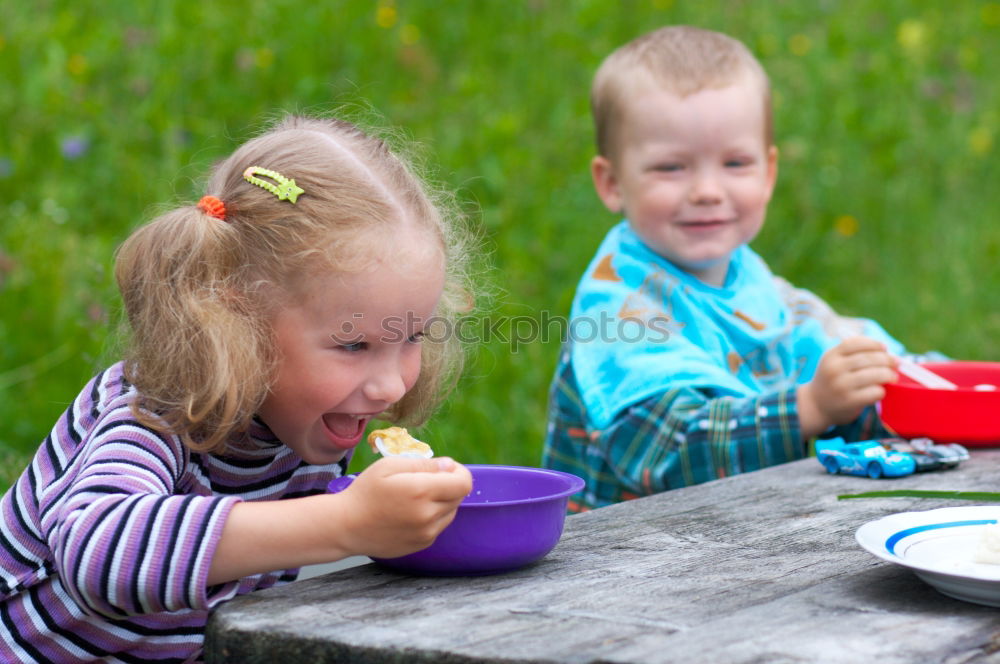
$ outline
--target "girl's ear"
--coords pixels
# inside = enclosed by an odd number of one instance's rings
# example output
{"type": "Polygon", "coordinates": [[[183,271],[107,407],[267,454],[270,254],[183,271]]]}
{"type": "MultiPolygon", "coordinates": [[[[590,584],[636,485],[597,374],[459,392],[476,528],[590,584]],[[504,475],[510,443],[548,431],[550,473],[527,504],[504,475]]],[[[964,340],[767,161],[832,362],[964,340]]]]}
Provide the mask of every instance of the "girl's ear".
{"type": "Polygon", "coordinates": [[[591,162],[591,172],[596,192],[610,212],[617,214],[623,211],[622,198],[612,163],[609,159],[601,155],[596,155],[591,162]]]}

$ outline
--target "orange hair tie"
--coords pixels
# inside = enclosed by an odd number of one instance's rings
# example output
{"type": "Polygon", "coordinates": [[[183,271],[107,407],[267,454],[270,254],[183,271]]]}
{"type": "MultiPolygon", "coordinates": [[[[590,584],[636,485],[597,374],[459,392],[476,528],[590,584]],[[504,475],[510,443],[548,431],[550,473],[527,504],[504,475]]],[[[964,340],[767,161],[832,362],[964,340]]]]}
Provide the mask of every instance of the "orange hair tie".
{"type": "Polygon", "coordinates": [[[218,198],[210,195],[206,195],[201,198],[196,206],[210,216],[220,220],[226,221],[226,211],[224,203],[218,198]]]}

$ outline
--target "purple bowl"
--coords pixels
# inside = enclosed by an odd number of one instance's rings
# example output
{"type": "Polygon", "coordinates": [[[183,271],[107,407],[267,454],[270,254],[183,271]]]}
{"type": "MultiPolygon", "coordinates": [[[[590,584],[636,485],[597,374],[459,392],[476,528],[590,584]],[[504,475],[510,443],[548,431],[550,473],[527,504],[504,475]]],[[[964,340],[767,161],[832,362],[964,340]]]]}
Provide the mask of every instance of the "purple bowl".
{"type": "MultiPolygon", "coordinates": [[[[492,465],[467,465],[473,477],[473,490],[460,504],[453,522],[442,531],[430,547],[405,556],[394,558],[372,558],[375,562],[396,570],[414,574],[440,576],[487,575],[513,570],[539,560],[552,550],[561,537],[569,497],[583,488],[585,482],[577,476],[559,471],[527,467],[492,465]]],[[[334,479],[329,485],[332,492],[343,490],[350,482],[348,477],[334,479]]]]}

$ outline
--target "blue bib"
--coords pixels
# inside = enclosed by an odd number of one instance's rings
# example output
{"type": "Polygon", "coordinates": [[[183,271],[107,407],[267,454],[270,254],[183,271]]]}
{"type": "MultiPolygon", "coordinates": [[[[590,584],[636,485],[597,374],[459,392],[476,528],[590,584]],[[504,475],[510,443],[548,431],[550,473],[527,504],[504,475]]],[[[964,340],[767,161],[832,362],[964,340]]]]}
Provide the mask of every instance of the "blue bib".
{"type": "Polygon", "coordinates": [[[666,390],[686,386],[705,391],[709,397],[742,397],[789,389],[812,378],[821,355],[847,337],[862,335],[881,340],[893,354],[904,353],[903,346],[871,320],[837,316],[821,299],[774,276],[761,258],[746,245],[734,250],[723,287],[707,285],[649,249],[624,221],[610,230],[578,286],[572,308],[569,329],[573,367],[580,393],[594,427],[605,428],[622,409],[666,390]]]}

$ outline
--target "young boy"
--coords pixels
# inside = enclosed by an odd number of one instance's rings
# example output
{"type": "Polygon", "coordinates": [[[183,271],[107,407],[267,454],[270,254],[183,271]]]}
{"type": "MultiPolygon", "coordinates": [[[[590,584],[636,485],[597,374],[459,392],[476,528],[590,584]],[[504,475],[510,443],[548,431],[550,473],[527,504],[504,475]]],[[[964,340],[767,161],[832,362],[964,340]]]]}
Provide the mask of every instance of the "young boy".
{"type": "Polygon", "coordinates": [[[569,506],[576,512],[804,457],[810,438],[830,432],[855,440],[882,434],[871,406],[884,396],[882,384],[895,380],[895,359],[904,349],[873,321],[838,317],[821,299],[772,275],[761,258],[747,246],[761,228],[776,179],[778,151],[773,142],[769,82],[760,64],[742,43],[720,33],[676,25],[644,35],[612,53],[596,72],[591,97],[599,153],[590,164],[595,188],[608,210],[626,218],[608,233],[577,288],[568,334],[552,386],[544,465],[583,476],[588,484],[569,506]]]}

